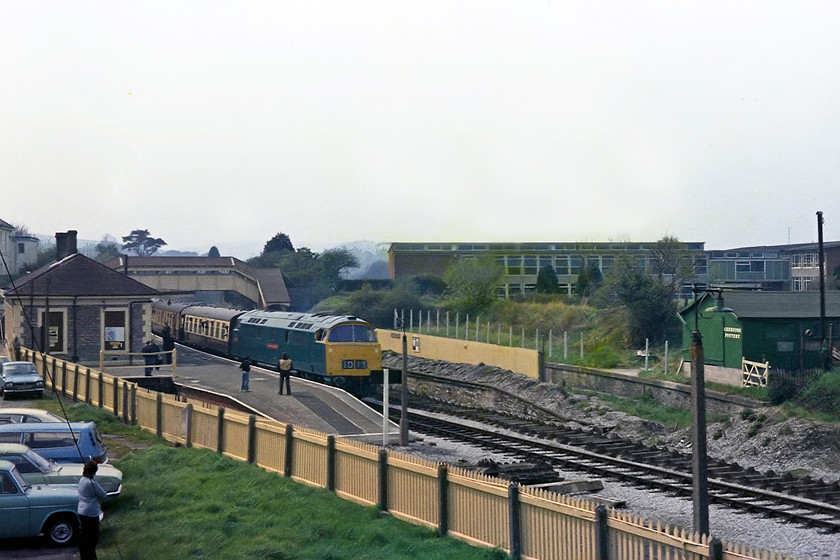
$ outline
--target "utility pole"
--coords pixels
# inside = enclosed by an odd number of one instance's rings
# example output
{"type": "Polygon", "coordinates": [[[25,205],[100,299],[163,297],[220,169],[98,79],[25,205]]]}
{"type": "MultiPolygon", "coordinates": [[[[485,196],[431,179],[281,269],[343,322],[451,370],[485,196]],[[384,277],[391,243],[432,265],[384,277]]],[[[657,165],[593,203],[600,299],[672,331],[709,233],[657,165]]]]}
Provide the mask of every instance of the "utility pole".
{"type": "MultiPolygon", "coordinates": [[[[709,504],[707,470],[707,448],[705,402],[704,355],[701,336],[698,325],[699,306],[695,302],[695,329],[692,334],[692,341],[690,349],[691,371],[692,452],[692,486],[693,508],[693,530],[702,535],[709,535],[709,504]]],[[[695,292],[695,301],[698,301],[695,292]]]]}

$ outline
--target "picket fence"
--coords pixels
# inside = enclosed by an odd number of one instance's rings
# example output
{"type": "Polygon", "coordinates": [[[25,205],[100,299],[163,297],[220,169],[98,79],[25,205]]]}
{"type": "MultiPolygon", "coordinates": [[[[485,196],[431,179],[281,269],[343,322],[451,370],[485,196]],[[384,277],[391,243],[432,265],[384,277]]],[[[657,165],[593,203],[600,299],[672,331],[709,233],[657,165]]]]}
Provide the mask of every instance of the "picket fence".
{"type": "Polygon", "coordinates": [[[188,402],[178,396],[142,389],[135,383],[89,368],[23,349],[23,359],[35,362],[53,391],[111,412],[127,423],[135,424],[166,439],[188,447],[207,448],[235,459],[246,461],[306,485],[323,488],[344,499],[388,513],[404,521],[434,529],[440,536],[449,535],[474,545],[504,549],[514,559],[531,560],[790,560],[789,556],[776,552],[764,551],[695,534],[681,528],[649,522],[627,513],[548,491],[521,486],[461,469],[324,433],[200,403],[188,402]]]}

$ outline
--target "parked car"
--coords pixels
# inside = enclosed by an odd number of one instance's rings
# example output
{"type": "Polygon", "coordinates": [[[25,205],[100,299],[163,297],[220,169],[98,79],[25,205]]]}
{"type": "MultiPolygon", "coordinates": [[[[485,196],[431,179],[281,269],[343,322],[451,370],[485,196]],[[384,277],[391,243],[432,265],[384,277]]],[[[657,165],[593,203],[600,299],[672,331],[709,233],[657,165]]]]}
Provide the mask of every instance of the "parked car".
{"type": "Polygon", "coordinates": [[[0,459],[0,538],[15,538],[45,536],[53,545],[64,546],[71,544],[77,538],[79,527],[79,520],[77,515],[78,493],[76,485],[49,485],[31,484],[24,479],[13,463],[0,459]]]}
{"type": "Polygon", "coordinates": [[[56,415],[45,410],[34,408],[14,408],[2,407],[0,410],[0,424],[14,423],[41,422],[64,422],[64,419],[56,415]]]}
{"type": "Polygon", "coordinates": [[[45,386],[43,377],[39,374],[34,363],[23,361],[10,361],[0,364],[0,393],[6,397],[13,394],[17,395],[24,394],[34,394],[39,397],[43,396],[45,386]]]}
{"type": "MultiPolygon", "coordinates": [[[[14,464],[23,478],[30,484],[77,484],[82,475],[83,465],[79,463],[66,463],[60,464],[42,456],[25,445],[0,443],[0,460],[6,460],[14,464]]],[[[97,473],[94,478],[107,493],[106,501],[113,501],[121,494],[123,473],[115,467],[105,464],[99,466],[97,473]]]]}
{"type": "Polygon", "coordinates": [[[103,464],[107,459],[107,449],[95,422],[51,422],[31,423],[0,424],[0,443],[12,443],[23,444],[34,450],[44,457],[60,463],[85,463],[91,458],[103,464]]]}

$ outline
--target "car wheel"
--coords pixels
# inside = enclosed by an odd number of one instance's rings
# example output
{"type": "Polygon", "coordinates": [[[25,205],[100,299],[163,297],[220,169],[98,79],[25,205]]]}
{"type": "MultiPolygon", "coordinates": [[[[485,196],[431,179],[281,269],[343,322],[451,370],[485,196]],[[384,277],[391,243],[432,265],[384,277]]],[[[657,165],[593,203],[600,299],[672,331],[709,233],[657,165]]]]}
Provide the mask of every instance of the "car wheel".
{"type": "Polygon", "coordinates": [[[75,540],[78,530],[78,524],[76,519],[68,515],[62,515],[51,518],[45,525],[44,534],[51,544],[57,546],[66,546],[70,544],[75,540]]]}

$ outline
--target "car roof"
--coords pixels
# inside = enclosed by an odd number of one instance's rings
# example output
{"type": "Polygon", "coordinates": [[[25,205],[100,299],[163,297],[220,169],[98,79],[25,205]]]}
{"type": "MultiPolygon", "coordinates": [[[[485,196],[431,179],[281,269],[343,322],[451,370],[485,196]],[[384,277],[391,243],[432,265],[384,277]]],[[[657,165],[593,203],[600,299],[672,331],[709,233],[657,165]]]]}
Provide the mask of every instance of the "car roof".
{"type": "Polygon", "coordinates": [[[24,454],[31,449],[27,446],[22,444],[10,443],[0,443],[0,458],[4,455],[13,454],[11,455],[24,454]]]}
{"type": "Polygon", "coordinates": [[[4,432],[27,431],[54,432],[59,431],[65,431],[71,429],[76,431],[95,427],[95,422],[89,421],[85,422],[52,422],[18,423],[0,424],[0,431],[4,432]]]}
{"type": "Polygon", "coordinates": [[[46,410],[37,408],[15,407],[0,407],[0,414],[14,414],[29,415],[44,418],[57,418],[57,421],[64,421],[60,417],[46,410]]]}

